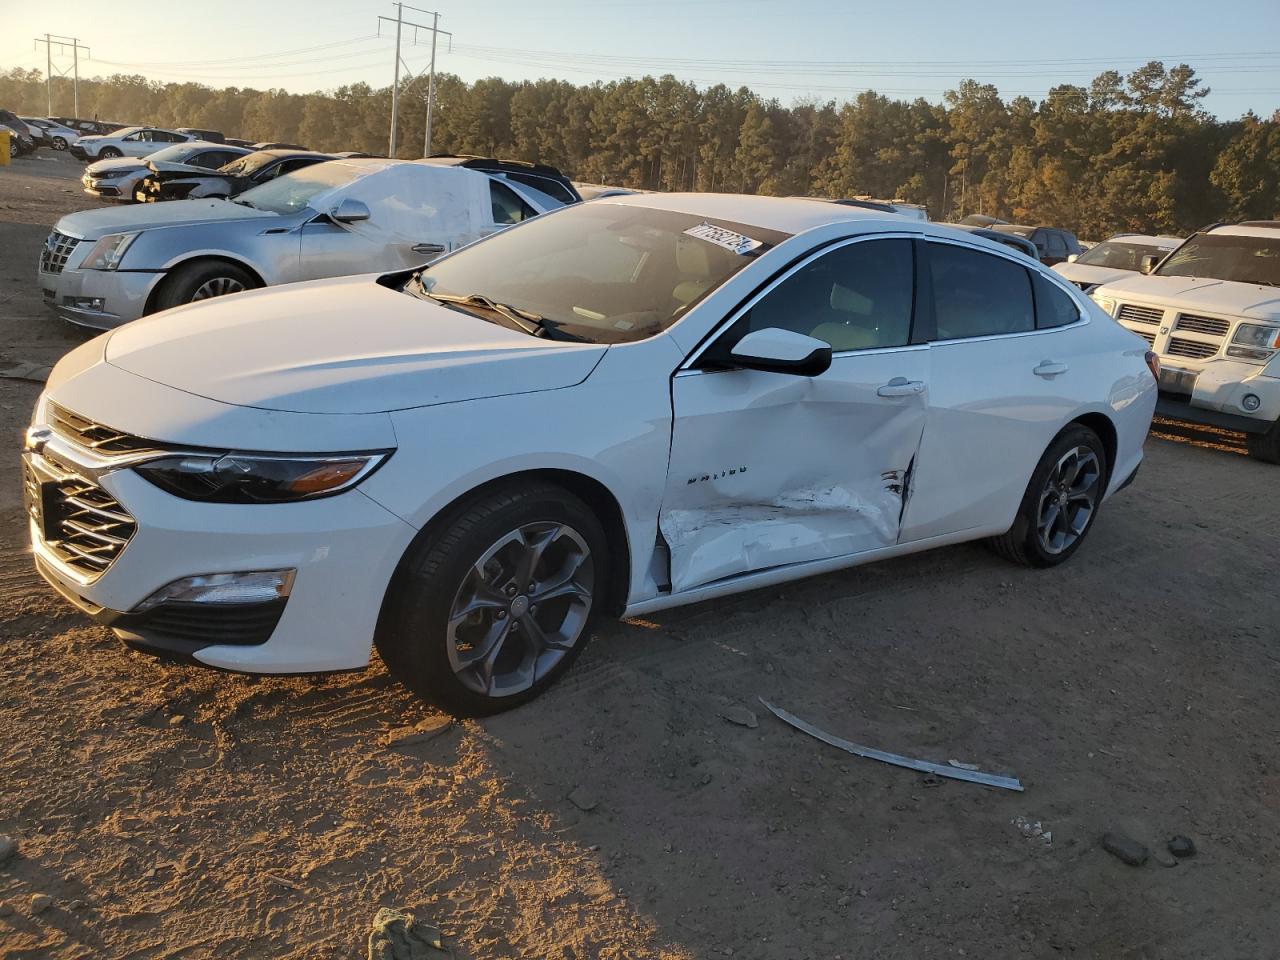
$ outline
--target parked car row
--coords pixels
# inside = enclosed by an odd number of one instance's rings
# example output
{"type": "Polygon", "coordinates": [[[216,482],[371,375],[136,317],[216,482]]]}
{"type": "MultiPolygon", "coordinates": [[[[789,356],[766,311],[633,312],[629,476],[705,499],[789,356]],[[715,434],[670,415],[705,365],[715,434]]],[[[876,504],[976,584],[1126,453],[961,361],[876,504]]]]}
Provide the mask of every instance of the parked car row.
{"type": "Polygon", "coordinates": [[[633,616],[980,537],[1014,562],[1051,568],[1078,553],[1106,501],[1134,479],[1156,399],[1155,355],[1076,287],[1031,257],[981,236],[859,205],[738,195],[638,194],[581,202],[571,183],[550,168],[477,158],[329,160],[283,175],[228,200],[187,200],[85,211],[60,219],[41,257],[39,280],[61,316],[114,330],[77,348],[54,368],[27,435],[23,478],[36,568],[65,597],[141,651],[221,668],[270,674],[361,668],[375,646],[404,685],[460,714],[488,714],[532,699],[562,676],[587,643],[596,616],[633,616]],[[127,324],[140,313],[266,285],[127,324]]]}

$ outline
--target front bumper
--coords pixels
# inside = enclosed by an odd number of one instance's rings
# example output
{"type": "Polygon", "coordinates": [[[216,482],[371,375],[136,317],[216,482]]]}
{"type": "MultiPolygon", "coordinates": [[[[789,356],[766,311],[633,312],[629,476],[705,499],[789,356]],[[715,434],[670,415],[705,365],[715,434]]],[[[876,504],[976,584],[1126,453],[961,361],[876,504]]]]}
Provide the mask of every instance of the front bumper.
{"type": "Polygon", "coordinates": [[[94,177],[86,173],[81,179],[83,190],[86,194],[102,199],[135,202],[135,190],[143,178],[141,175],[126,175],[108,178],[94,177]]]}
{"type": "Polygon", "coordinates": [[[143,316],[151,292],[164,276],[163,272],[64,269],[61,273],[55,274],[38,271],[38,279],[45,304],[63,319],[80,326],[98,330],[107,330],[143,316]]]}
{"type": "Polygon", "coordinates": [[[1160,416],[1251,433],[1265,432],[1280,419],[1280,378],[1266,375],[1270,367],[1233,360],[1212,360],[1198,367],[1178,365],[1177,360],[1161,357],[1160,395],[1156,412],[1160,416]]]}
{"type": "Polygon", "coordinates": [[[83,147],[78,143],[69,144],[68,151],[75,157],[83,161],[88,160],[89,156],[83,147]]]}
{"type": "Polygon", "coordinates": [[[229,670],[268,673],[290,673],[353,669],[366,665],[382,600],[397,563],[417,531],[357,490],[326,499],[292,504],[256,505],[207,504],[183,500],[164,492],[127,467],[113,467],[55,436],[43,452],[28,451],[23,456],[47,468],[51,456],[62,470],[82,471],[130,513],[137,523],[135,532],[104,572],[87,574],[63,561],[48,543],[34,517],[28,520],[36,569],[58,592],[95,619],[112,627],[127,643],[150,652],[229,670]],[[215,614],[191,604],[162,604],[142,614],[133,611],[160,588],[182,577],[286,568],[296,571],[288,601],[239,605],[239,609],[215,614]]]}

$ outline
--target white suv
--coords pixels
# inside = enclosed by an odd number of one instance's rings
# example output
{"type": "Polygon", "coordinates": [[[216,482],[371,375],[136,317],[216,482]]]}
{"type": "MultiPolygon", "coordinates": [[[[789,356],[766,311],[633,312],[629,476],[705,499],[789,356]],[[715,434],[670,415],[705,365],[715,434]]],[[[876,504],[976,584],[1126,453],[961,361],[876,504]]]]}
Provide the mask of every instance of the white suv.
{"type": "Polygon", "coordinates": [[[1143,259],[1143,273],[1097,287],[1089,295],[1109,314],[1151,343],[1161,362],[1159,415],[1246,432],[1250,455],[1273,464],[1280,460],[1280,289],[1280,221],[1251,221],[1233,225],[1216,225],[1194,234],[1163,260],[1151,255],[1143,259]]]}

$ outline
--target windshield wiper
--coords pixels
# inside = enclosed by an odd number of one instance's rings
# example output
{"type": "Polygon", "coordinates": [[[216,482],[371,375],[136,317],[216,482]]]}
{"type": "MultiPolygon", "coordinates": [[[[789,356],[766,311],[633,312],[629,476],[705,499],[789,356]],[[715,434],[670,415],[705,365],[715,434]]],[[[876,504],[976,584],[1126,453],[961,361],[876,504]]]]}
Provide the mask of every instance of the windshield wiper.
{"type": "Polygon", "coordinates": [[[255,205],[248,201],[240,199],[232,199],[231,202],[236,204],[243,205],[250,208],[257,209],[255,205]]]}
{"type": "Polygon", "coordinates": [[[426,290],[421,281],[420,275],[417,275],[418,286],[426,296],[441,303],[477,306],[487,309],[504,317],[525,332],[533,336],[546,336],[547,321],[540,315],[495,300],[482,294],[471,294],[466,296],[434,293],[426,290]]]}

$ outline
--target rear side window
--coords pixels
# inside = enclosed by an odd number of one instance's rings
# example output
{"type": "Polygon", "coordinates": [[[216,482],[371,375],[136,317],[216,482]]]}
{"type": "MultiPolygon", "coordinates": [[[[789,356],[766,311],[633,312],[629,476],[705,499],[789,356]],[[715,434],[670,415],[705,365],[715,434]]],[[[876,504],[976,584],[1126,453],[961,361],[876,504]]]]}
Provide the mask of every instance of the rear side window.
{"type": "Polygon", "coordinates": [[[1037,328],[1043,329],[1064,326],[1075,322],[1080,318],[1079,310],[1074,300],[1064,291],[1055,284],[1037,272],[1033,274],[1034,280],[1037,328]]]}
{"type": "Polygon", "coordinates": [[[1013,262],[998,256],[949,244],[932,243],[928,244],[936,324],[936,340],[950,340],[1022,332],[1034,329],[1035,317],[1031,283],[1027,270],[1013,262]]]}
{"type": "Polygon", "coordinates": [[[492,214],[495,224],[514,224],[535,216],[536,212],[513,191],[503,184],[490,180],[492,214]]]}

